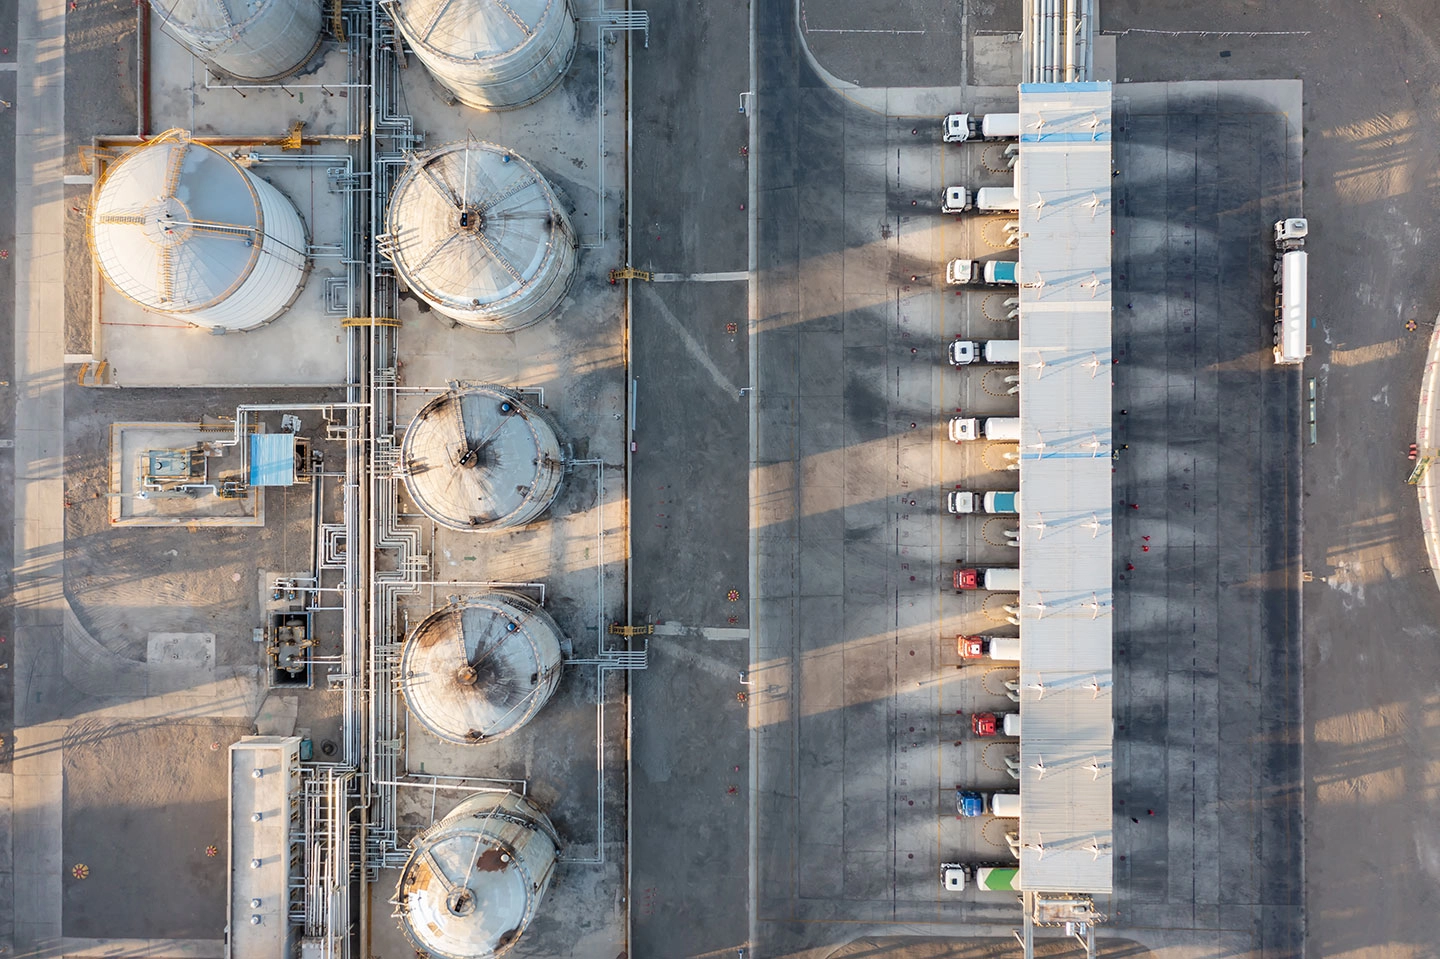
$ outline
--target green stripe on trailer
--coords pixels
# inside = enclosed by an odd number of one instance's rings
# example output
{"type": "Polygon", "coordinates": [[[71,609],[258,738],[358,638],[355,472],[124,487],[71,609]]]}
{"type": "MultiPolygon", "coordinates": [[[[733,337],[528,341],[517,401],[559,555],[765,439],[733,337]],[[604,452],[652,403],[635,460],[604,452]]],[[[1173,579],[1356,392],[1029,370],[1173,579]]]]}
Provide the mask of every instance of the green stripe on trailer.
{"type": "Polygon", "coordinates": [[[983,867],[976,870],[976,884],[978,889],[993,891],[1018,891],[1018,885],[1019,871],[1018,867],[983,867]]]}

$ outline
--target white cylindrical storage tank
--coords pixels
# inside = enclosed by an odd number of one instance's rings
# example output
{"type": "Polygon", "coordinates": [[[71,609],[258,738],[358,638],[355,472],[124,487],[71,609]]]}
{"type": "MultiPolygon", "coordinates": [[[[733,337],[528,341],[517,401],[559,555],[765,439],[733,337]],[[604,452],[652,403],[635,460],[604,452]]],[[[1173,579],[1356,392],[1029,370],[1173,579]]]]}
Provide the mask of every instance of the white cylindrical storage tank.
{"type": "Polygon", "coordinates": [[[238,80],[260,82],[280,80],[302,69],[321,45],[322,7],[320,0],[150,0],[153,12],[163,30],[216,70],[238,80]]]}
{"type": "Polygon", "coordinates": [[[492,530],[517,528],[538,519],[558,497],[566,465],[554,423],[544,411],[522,400],[519,393],[500,386],[478,386],[448,391],[421,408],[407,428],[401,451],[402,475],[414,504],[438,523],[457,530],[492,530]]]}
{"type": "Polygon", "coordinates": [[[554,310],[568,291],[576,269],[575,241],[571,226],[547,180],[528,162],[493,143],[473,141],[450,144],[412,158],[391,191],[384,248],[408,288],[438,311],[470,327],[491,332],[511,332],[538,322],[554,310]]]}
{"type": "Polygon", "coordinates": [[[420,955],[440,959],[486,959],[509,952],[531,923],[549,885],[558,855],[559,840],[549,819],[524,798],[512,792],[486,791],[467,798],[412,842],[412,851],[398,882],[394,903],[401,930],[420,955]]]}
{"type": "Polygon", "coordinates": [[[102,275],[120,293],[150,311],[166,314],[202,327],[230,331],[248,330],[264,325],[284,312],[303,288],[308,270],[306,230],[293,204],[268,183],[239,166],[233,159],[177,131],[170,131],[124,155],[107,169],[94,191],[89,230],[91,249],[102,275]]]}
{"type": "Polygon", "coordinates": [[[576,49],[577,23],[567,0],[393,0],[387,7],[409,46],[437,79],[466,105],[483,110],[509,110],[537,101],[556,86],[567,72],[576,49]]]}
{"type": "Polygon", "coordinates": [[[442,740],[463,745],[485,743],[508,735],[533,719],[559,686],[562,663],[560,629],[538,604],[523,595],[506,591],[496,591],[450,604],[432,613],[413,630],[401,653],[400,677],[407,707],[419,723],[442,740]]]}

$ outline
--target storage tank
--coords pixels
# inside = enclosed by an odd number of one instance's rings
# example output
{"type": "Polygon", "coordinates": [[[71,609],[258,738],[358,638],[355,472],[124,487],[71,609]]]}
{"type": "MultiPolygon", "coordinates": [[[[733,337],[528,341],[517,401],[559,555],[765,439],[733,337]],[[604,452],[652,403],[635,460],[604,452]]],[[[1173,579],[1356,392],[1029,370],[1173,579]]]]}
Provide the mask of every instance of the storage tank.
{"type": "Polygon", "coordinates": [[[548,818],[519,794],[496,790],[471,795],[412,842],[412,852],[402,872],[393,901],[401,929],[419,955],[440,959],[476,959],[503,955],[515,945],[533,919],[549,885],[558,854],[559,840],[548,818]]]}
{"type": "Polygon", "coordinates": [[[479,330],[507,333],[532,325],[551,313],[568,291],[576,268],[575,239],[569,222],[545,178],[529,162],[492,143],[473,140],[449,144],[412,157],[393,188],[382,246],[408,288],[441,313],[479,330]]]}
{"type": "Polygon", "coordinates": [[[256,82],[277,81],[301,70],[321,45],[322,7],[320,0],[149,0],[162,29],[206,63],[234,79],[256,82]]]}
{"type": "Polygon", "coordinates": [[[401,688],[412,716],[429,731],[449,742],[468,745],[491,741],[514,732],[537,714],[559,686],[562,662],[559,628],[538,604],[517,592],[497,591],[453,602],[426,617],[407,639],[401,654],[401,688]]]}
{"type": "Polygon", "coordinates": [[[303,288],[308,270],[306,231],[294,206],[275,188],[218,151],[173,129],[125,154],[108,167],[95,189],[89,225],[91,251],[103,276],[118,292],[150,311],[169,315],[202,327],[230,331],[253,329],[274,319],[286,310],[303,288]]]}
{"type": "Polygon", "coordinates": [[[518,392],[499,386],[475,386],[451,390],[433,399],[417,413],[406,431],[401,448],[402,477],[415,504],[438,523],[457,530],[495,530],[521,527],[539,518],[558,496],[564,473],[564,457],[554,425],[546,412],[524,401],[518,392]]]}
{"type": "Polygon", "coordinates": [[[464,104],[481,110],[503,110],[524,106],[541,98],[559,83],[570,66],[576,47],[577,25],[568,0],[392,0],[387,6],[404,39],[434,76],[464,104]]]}

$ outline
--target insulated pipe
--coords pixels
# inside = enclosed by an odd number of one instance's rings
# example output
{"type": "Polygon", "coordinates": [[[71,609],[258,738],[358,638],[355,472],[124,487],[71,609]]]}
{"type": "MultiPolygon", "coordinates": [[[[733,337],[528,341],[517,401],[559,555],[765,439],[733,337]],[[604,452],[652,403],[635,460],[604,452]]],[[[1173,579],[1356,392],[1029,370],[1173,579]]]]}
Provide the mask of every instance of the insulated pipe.
{"type": "Polygon", "coordinates": [[[1056,82],[1060,79],[1058,65],[1061,58],[1060,32],[1059,25],[1061,0],[1050,0],[1050,8],[1046,25],[1049,47],[1046,62],[1046,82],[1056,82]]]}
{"type": "Polygon", "coordinates": [[[1049,62],[1050,78],[1052,82],[1058,81],[1060,77],[1060,63],[1062,56],[1061,30],[1062,30],[1060,0],[1052,0],[1051,28],[1052,34],[1052,44],[1051,57],[1049,62]]]}
{"type": "Polygon", "coordinates": [[[1022,34],[1024,41],[1024,60],[1022,66],[1023,81],[1028,82],[1035,82],[1034,68],[1037,33],[1035,23],[1037,0],[1025,0],[1023,7],[1024,14],[1023,18],[1024,28],[1022,34]]]}
{"type": "Polygon", "coordinates": [[[1066,36],[1065,43],[1064,66],[1064,79],[1066,83],[1076,82],[1075,48],[1077,27],[1076,20],[1076,0],[1065,0],[1065,16],[1064,23],[1066,36]]]}
{"type": "Polygon", "coordinates": [[[150,9],[148,0],[136,0],[137,34],[137,135],[142,141],[148,139],[150,123],[150,9]]]}
{"type": "Polygon", "coordinates": [[[1031,0],[1031,33],[1030,37],[1031,57],[1029,81],[1039,83],[1042,75],[1043,21],[1043,7],[1045,0],[1031,0]]]}
{"type": "Polygon", "coordinates": [[[1036,56],[1034,68],[1034,82],[1042,82],[1044,78],[1044,67],[1048,35],[1045,18],[1050,0],[1037,0],[1037,7],[1035,28],[1036,36],[1036,56]]]}
{"type": "Polygon", "coordinates": [[[1038,55],[1036,63],[1036,82],[1043,82],[1046,77],[1045,68],[1048,57],[1049,36],[1047,19],[1051,0],[1040,0],[1040,10],[1037,18],[1038,50],[1038,55]]]}

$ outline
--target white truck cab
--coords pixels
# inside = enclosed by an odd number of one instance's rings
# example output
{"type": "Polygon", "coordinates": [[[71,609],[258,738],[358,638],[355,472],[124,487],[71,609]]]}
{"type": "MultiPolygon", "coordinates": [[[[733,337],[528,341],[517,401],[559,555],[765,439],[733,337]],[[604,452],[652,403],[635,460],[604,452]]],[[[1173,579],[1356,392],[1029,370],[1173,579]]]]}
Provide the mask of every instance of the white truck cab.
{"type": "Polygon", "coordinates": [[[966,113],[948,114],[944,119],[942,138],[944,142],[963,142],[970,139],[970,115],[966,113]]]}
{"type": "Polygon", "coordinates": [[[971,198],[970,191],[964,186],[950,186],[945,189],[942,197],[941,212],[948,214],[959,214],[971,209],[971,198]]]}
{"type": "Polygon", "coordinates": [[[1276,222],[1274,226],[1274,236],[1276,247],[1282,249],[1299,248],[1308,234],[1308,221],[1304,218],[1287,218],[1276,222]]]}
{"type": "Polygon", "coordinates": [[[965,865],[948,863],[941,866],[943,884],[946,891],[953,892],[963,891],[966,887],[969,870],[965,865]]]}

